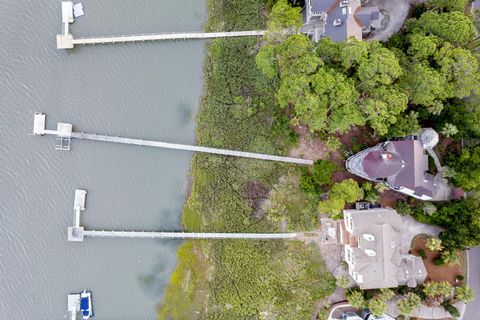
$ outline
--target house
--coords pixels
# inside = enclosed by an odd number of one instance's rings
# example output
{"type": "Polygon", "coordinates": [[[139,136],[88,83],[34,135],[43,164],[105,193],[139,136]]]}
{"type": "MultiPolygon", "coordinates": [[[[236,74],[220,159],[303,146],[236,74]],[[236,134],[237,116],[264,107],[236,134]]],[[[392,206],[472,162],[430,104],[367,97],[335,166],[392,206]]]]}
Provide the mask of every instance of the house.
{"type": "Polygon", "coordinates": [[[368,34],[373,28],[378,28],[383,17],[377,7],[362,7],[360,0],[306,0],[305,8],[303,12],[304,22],[303,32],[310,36],[315,43],[324,37],[329,37],[334,41],[343,41],[353,36],[361,41],[364,34],[368,34]]]}
{"type": "Polygon", "coordinates": [[[402,243],[402,218],[395,210],[386,208],[377,208],[365,210],[358,210],[352,209],[344,210],[344,219],[339,228],[339,239],[344,246],[345,260],[348,265],[348,272],[361,289],[390,288],[406,285],[412,288],[424,282],[427,274],[422,258],[408,254],[410,243],[402,243]]]}
{"type": "Polygon", "coordinates": [[[432,129],[428,128],[422,130],[419,135],[406,137],[384,142],[360,152],[347,159],[346,164],[347,170],[356,175],[375,182],[382,182],[392,189],[421,200],[428,200],[437,201],[450,200],[453,196],[453,189],[444,178],[442,173],[442,169],[436,156],[432,149],[438,142],[438,134],[432,129]],[[438,172],[435,176],[429,172],[429,154],[434,157],[436,168],[438,172]]]}

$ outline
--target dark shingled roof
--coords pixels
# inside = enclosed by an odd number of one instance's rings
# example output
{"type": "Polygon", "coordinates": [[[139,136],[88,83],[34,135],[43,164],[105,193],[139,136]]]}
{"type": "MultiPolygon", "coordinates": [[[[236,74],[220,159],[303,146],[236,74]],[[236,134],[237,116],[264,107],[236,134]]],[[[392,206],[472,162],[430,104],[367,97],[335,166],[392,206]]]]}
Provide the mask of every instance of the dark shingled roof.
{"type": "Polygon", "coordinates": [[[311,1],[312,7],[312,11],[316,12],[318,11],[322,12],[326,12],[330,10],[338,1],[339,0],[313,0],[311,1]]]}

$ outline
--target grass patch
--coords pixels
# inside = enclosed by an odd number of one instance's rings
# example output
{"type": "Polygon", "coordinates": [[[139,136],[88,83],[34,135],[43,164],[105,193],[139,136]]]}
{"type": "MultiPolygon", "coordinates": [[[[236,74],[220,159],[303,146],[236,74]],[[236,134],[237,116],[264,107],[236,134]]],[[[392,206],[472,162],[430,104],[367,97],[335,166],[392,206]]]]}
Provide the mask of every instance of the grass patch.
{"type": "MultiPolygon", "coordinates": [[[[168,287],[159,310],[159,319],[256,319],[261,318],[290,319],[305,319],[310,317],[318,300],[330,294],[335,286],[335,279],[327,272],[317,247],[294,242],[280,241],[216,240],[183,245],[179,254],[179,263],[168,287]],[[197,256],[192,262],[187,259],[188,255],[197,256]]],[[[218,39],[211,42],[208,48],[205,67],[205,91],[197,118],[197,136],[199,144],[218,147],[274,154],[285,154],[294,141],[284,116],[275,104],[275,83],[264,77],[254,64],[261,38],[242,38],[218,39]]],[[[257,212],[258,201],[253,203],[248,189],[252,186],[268,190],[278,183],[280,177],[300,173],[292,166],[271,162],[203,154],[193,156],[191,172],[194,179],[190,196],[185,206],[182,219],[185,229],[189,231],[230,232],[280,232],[280,224],[276,220],[257,212]]],[[[265,2],[260,0],[226,0],[222,1],[209,1],[209,20],[205,28],[209,31],[232,30],[252,30],[264,27],[265,2]]],[[[294,188],[299,195],[284,215],[293,222],[293,228],[302,228],[303,223],[298,210],[306,201],[300,194],[298,182],[294,188]]],[[[304,223],[311,223],[311,217],[304,223]]],[[[289,199],[282,196],[281,201],[289,199]]]]}

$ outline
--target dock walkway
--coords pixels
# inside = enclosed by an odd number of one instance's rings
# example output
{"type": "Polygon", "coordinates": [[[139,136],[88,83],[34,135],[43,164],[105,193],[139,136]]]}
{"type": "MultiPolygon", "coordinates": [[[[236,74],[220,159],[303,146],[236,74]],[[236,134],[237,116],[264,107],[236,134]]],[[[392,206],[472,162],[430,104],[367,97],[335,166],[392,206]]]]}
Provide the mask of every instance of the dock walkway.
{"type": "Polygon", "coordinates": [[[57,49],[73,49],[75,45],[110,44],[135,42],[156,41],[175,40],[204,39],[223,38],[255,36],[263,36],[266,32],[266,30],[253,30],[241,31],[219,32],[190,32],[168,33],[129,35],[105,36],[94,37],[74,38],[69,29],[69,25],[75,21],[74,16],[74,9],[73,2],[69,1],[62,1],[62,25],[63,33],[57,35],[57,49]]]}
{"type": "MultiPolygon", "coordinates": [[[[34,118],[34,128],[33,133],[36,135],[57,135],[57,140],[59,135],[63,140],[73,138],[84,140],[90,140],[133,145],[153,147],[180,150],[213,154],[263,160],[297,164],[306,165],[313,165],[313,160],[307,159],[279,156],[240,151],[200,146],[187,145],[157,141],[122,137],[104,135],[92,133],[76,132],[72,130],[72,124],[59,123],[56,130],[45,130],[45,114],[37,112],[34,118]],[[69,130],[61,130],[66,127],[69,130]]],[[[57,148],[57,150],[70,150],[70,143],[68,143],[68,148],[57,148]]]]}
{"type": "Polygon", "coordinates": [[[185,232],[144,231],[107,231],[103,230],[99,231],[95,230],[85,230],[85,227],[81,225],[80,221],[79,208],[85,209],[85,198],[87,193],[86,190],[81,190],[77,189],[75,192],[75,214],[74,225],[67,228],[67,233],[68,241],[75,242],[83,242],[85,237],[114,238],[147,239],[179,239],[183,240],[188,239],[247,239],[254,240],[289,239],[294,239],[298,237],[298,233],[207,233],[185,232]]]}

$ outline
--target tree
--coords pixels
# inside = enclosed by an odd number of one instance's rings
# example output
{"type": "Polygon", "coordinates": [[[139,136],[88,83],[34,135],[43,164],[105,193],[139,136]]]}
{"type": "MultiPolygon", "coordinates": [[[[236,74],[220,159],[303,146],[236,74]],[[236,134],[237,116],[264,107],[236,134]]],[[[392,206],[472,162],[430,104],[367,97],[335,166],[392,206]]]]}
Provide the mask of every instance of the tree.
{"type": "Polygon", "coordinates": [[[433,223],[437,224],[443,227],[446,230],[440,233],[440,237],[446,250],[462,250],[468,247],[480,245],[480,201],[477,195],[472,194],[469,198],[450,202],[439,205],[437,213],[431,217],[433,223]]]}
{"type": "Polygon", "coordinates": [[[362,185],[362,188],[364,192],[364,199],[369,202],[375,202],[377,201],[379,197],[376,189],[374,188],[373,187],[372,183],[368,182],[364,182],[362,185]]]}
{"type": "Polygon", "coordinates": [[[442,40],[449,42],[456,45],[464,45],[475,36],[475,28],[470,18],[461,12],[450,12],[446,13],[428,12],[422,15],[419,19],[412,19],[407,22],[407,29],[412,33],[416,33],[426,35],[432,34],[438,37],[442,40]]]}
{"type": "Polygon", "coordinates": [[[282,77],[303,76],[313,74],[321,63],[320,59],[315,54],[312,42],[310,40],[305,34],[295,34],[290,36],[276,48],[276,59],[279,71],[282,77]]]}
{"type": "Polygon", "coordinates": [[[414,209],[413,206],[408,203],[409,202],[399,200],[394,203],[394,208],[400,215],[404,216],[408,215],[412,215],[414,213],[414,209]]]}
{"type": "Polygon", "coordinates": [[[381,87],[374,89],[371,93],[372,98],[365,99],[363,103],[363,110],[370,125],[374,129],[377,134],[382,136],[387,134],[389,126],[397,121],[397,116],[407,108],[408,97],[397,89],[385,86],[381,86],[381,87]]]}
{"type": "Polygon", "coordinates": [[[456,288],[456,297],[461,301],[466,303],[474,300],[475,297],[474,292],[472,288],[466,285],[463,285],[456,288]]]}
{"type": "Polygon", "coordinates": [[[330,198],[341,199],[348,203],[351,203],[363,199],[363,190],[359,187],[357,182],[351,178],[343,181],[334,185],[331,189],[329,194],[330,198]]]}
{"type": "Polygon", "coordinates": [[[360,81],[359,86],[365,88],[372,88],[379,85],[391,85],[403,72],[398,60],[394,53],[388,49],[380,46],[380,45],[375,46],[371,45],[369,57],[360,61],[357,71],[357,75],[360,81]]]}
{"type": "Polygon", "coordinates": [[[361,290],[357,289],[351,289],[346,293],[347,301],[355,308],[361,308],[365,307],[366,303],[364,296],[364,294],[361,290]]]}
{"type": "Polygon", "coordinates": [[[425,62],[421,62],[413,65],[412,68],[405,79],[407,88],[411,94],[411,99],[414,104],[420,104],[426,106],[430,106],[436,103],[438,99],[442,100],[447,97],[446,88],[446,80],[443,74],[432,68],[425,62]]]}
{"type": "Polygon", "coordinates": [[[320,201],[318,205],[318,212],[321,213],[326,213],[336,218],[341,218],[341,216],[339,216],[341,213],[345,205],[345,201],[342,199],[329,199],[321,201],[320,201]]]}
{"type": "Polygon", "coordinates": [[[431,10],[448,11],[446,12],[452,11],[456,11],[463,12],[468,2],[468,0],[428,0],[426,3],[427,8],[431,10]]]}
{"type": "Polygon", "coordinates": [[[435,55],[435,60],[440,66],[440,72],[446,80],[446,93],[448,97],[452,97],[463,98],[471,95],[472,92],[478,92],[479,81],[478,66],[477,58],[468,50],[461,48],[457,48],[446,42],[438,51],[435,55]]]}
{"type": "Polygon", "coordinates": [[[452,296],[453,295],[455,290],[454,289],[452,285],[446,281],[436,282],[431,281],[424,284],[423,292],[424,292],[427,297],[433,297],[440,296],[444,298],[448,298],[452,296]]]}
{"type": "Polygon", "coordinates": [[[312,176],[314,181],[319,185],[327,185],[332,183],[332,177],[333,173],[337,170],[337,165],[334,163],[330,161],[326,160],[318,160],[314,163],[312,176]]]}
{"type": "Polygon", "coordinates": [[[337,137],[333,136],[329,136],[328,138],[327,136],[326,144],[325,142],[326,147],[332,150],[337,150],[341,148],[343,144],[342,143],[337,137]]]}
{"type": "Polygon", "coordinates": [[[454,136],[458,133],[458,130],[456,126],[452,124],[448,123],[445,123],[441,131],[439,132],[448,138],[454,136]]]}
{"type": "Polygon", "coordinates": [[[459,157],[449,163],[454,169],[456,173],[454,180],[455,184],[460,187],[467,191],[480,190],[480,146],[471,146],[464,149],[459,157]]]}
{"type": "Polygon", "coordinates": [[[425,245],[428,250],[433,251],[439,251],[443,250],[442,241],[439,239],[434,237],[430,237],[425,241],[425,245]]]}
{"type": "Polygon", "coordinates": [[[386,301],[383,300],[379,295],[368,300],[368,308],[373,315],[377,317],[381,316],[385,313],[386,309],[386,301]]]}
{"type": "Polygon", "coordinates": [[[340,57],[342,65],[346,71],[354,66],[358,66],[359,63],[367,59],[370,47],[368,42],[355,39],[348,42],[343,45],[340,51],[340,57]]]}
{"type": "Polygon", "coordinates": [[[460,263],[460,261],[457,252],[454,250],[447,250],[442,252],[441,257],[442,261],[446,264],[451,265],[449,266],[459,265],[460,263]]]}
{"type": "Polygon", "coordinates": [[[355,125],[364,125],[365,119],[359,108],[358,102],[359,94],[355,88],[353,80],[348,78],[343,74],[331,68],[323,67],[316,74],[312,76],[312,86],[315,94],[319,96],[321,101],[325,101],[325,105],[329,108],[329,119],[327,127],[328,132],[333,132],[338,131],[343,133],[355,125]]]}
{"type": "Polygon", "coordinates": [[[408,49],[407,53],[415,59],[413,60],[426,60],[433,56],[436,51],[438,45],[440,41],[437,36],[431,35],[413,34],[410,38],[410,46],[408,49]]]}
{"type": "Polygon", "coordinates": [[[409,292],[404,296],[397,302],[397,306],[401,314],[405,315],[409,315],[410,313],[421,305],[421,298],[416,294],[412,292],[409,292]]]}
{"type": "Polygon", "coordinates": [[[287,0],[278,0],[270,12],[268,19],[267,26],[269,31],[282,31],[286,29],[296,29],[302,26],[302,22],[301,7],[293,7],[289,5],[287,0]]]}
{"type": "Polygon", "coordinates": [[[275,59],[276,49],[274,45],[268,44],[264,44],[260,49],[255,58],[256,64],[261,71],[269,78],[275,77],[278,73],[278,71],[275,59]]]}
{"type": "Polygon", "coordinates": [[[389,127],[388,132],[388,136],[393,137],[402,137],[414,134],[420,131],[421,128],[418,122],[418,113],[412,111],[406,115],[402,114],[397,117],[397,121],[389,127]]]}
{"type": "Polygon", "coordinates": [[[393,298],[395,295],[395,294],[392,289],[386,288],[382,288],[381,290],[380,288],[380,293],[379,297],[386,302],[393,298]]]}

